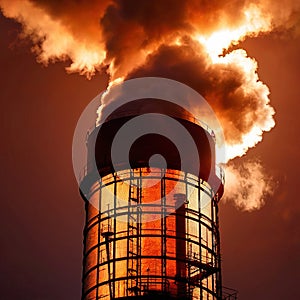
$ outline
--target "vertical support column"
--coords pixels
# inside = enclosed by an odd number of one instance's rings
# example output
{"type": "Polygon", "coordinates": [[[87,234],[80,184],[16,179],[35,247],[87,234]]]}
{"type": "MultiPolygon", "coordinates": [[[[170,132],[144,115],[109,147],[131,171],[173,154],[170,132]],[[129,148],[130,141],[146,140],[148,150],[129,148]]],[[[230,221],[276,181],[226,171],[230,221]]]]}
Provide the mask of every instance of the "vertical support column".
{"type": "MultiPolygon", "coordinates": [[[[161,180],[161,215],[161,244],[162,262],[161,266],[162,280],[162,290],[164,293],[167,292],[166,268],[166,245],[167,241],[166,236],[167,235],[166,228],[166,189],[165,176],[163,176],[161,180]]],[[[162,173],[164,173],[164,170],[162,170],[162,173]]]]}
{"type": "MultiPolygon", "coordinates": [[[[217,255],[216,248],[217,246],[215,242],[215,223],[216,219],[215,218],[215,203],[214,194],[212,191],[211,196],[211,201],[210,205],[211,213],[211,239],[210,237],[211,248],[213,252],[211,256],[211,265],[214,270],[216,270],[217,264],[216,266],[217,262],[216,255],[217,255]]],[[[217,293],[216,279],[216,276],[218,276],[218,270],[217,273],[213,272],[212,271],[211,280],[212,289],[214,293],[217,293]]],[[[215,296],[212,298],[215,299],[215,296]]]]}
{"type": "Polygon", "coordinates": [[[141,260],[141,242],[142,222],[142,208],[141,208],[143,193],[142,194],[143,190],[142,170],[140,169],[139,168],[138,188],[138,193],[137,191],[138,196],[137,211],[137,285],[140,290],[141,286],[141,275],[142,271],[141,260]]]}
{"type": "MultiPolygon", "coordinates": [[[[202,181],[199,177],[198,182],[198,205],[199,223],[199,259],[201,263],[202,261],[202,225],[202,209],[201,211],[202,203],[201,194],[202,192],[201,187],[202,181]]],[[[201,282],[200,287],[200,300],[203,300],[203,287],[201,282]]]]}
{"type": "Polygon", "coordinates": [[[116,287],[116,280],[115,282],[116,274],[116,239],[117,221],[117,217],[116,219],[117,211],[116,212],[117,204],[117,192],[118,194],[117,185],[117,175],[115,172],[113,177],[114,179],[114,199],[113,216],[114,214],[113,223],[113,239],[112,243],[113,251],[113,263],[112,286],[112,299],[115,299],[116,287]]]}
{"type": "Polygon", "coordinates": [[[213,229],[216,241],[216,249],[215,247],[217,269],[218,269],[216,276],[216,287],[217,299],[222,299],[222,286],[221,267],[221,258],[220,241],[219,226],[218,207],[218,202],[219,200],[218,195],[217,193],[213,199],[212,198],[213,204],[215,208],[215,222],[213,226],[214,227],[213,229]]]}
{"type": "MultiPolygon", "coordinates": [[[[98,216],[97,227],[98,225],[97,236],[98,239],[97,244],[97,266],[96,271],[97,269],[96,280],[97,287],[96,290],[96,298],[97,300],[100,295],[99,294],[99,287],[98,283],[100,282],[100,265],[101,261],[100,246],[101,238],[100,240],[101,235],[100,218],[101,210],[100,212],[102,196],[101,192],[99,193],[98,206],[98,216]]],[[[102,182],[103,181],[99,180],[100,190],[99,188],[100,192],[102,188],[102,182]]]]}
{"type": "Polygon", "coordinates": [[[85,224],[83,232],[83,256],[82,281],[82,292],[81,299],[83,300],[84,298],[85,290],[85,286],[86,282],[84,278],[86,270],[85,271],[86,265],[86,246],[87,236],[88,220],[88,210],[90,203],[87,201],[85,201],[85,224]]]}
{"type": "Polygon", "coordinates": [[[177,296],[182,297],[186,296],[186,284],[187,280],[186,275],[186,239],[185,210],[186,194],[174,194],[174,198],[176,202],[176,207],[178,207],[176,210],[176,267],[177,289],[177,296]]]}

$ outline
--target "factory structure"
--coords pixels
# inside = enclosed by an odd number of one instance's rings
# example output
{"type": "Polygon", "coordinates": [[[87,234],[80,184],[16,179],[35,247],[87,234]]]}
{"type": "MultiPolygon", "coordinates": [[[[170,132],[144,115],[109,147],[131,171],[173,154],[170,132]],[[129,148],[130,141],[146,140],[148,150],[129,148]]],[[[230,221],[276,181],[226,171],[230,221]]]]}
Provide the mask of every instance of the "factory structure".
{"type": "Polygon", "coordinates": [[[131,300],[166,299],[173,300],[212,300],[237,299],[237,291],[222,288],[218,203],[223,195],[224,177],[222,170],[216,167],[215,156],[215,137],[212,131],[180,106],[170,102],[154,99],[134,100],[118,108],[104,121],[99,130],[95,129],[88,135],[87,142],[88,155],[86,171],[81,181],[81,194],[85,202],[86,218],[84,233],[84,244],[82,300],[131,300]],[[166,137],[156,134],[148,134],[141,137],[132,144],[129,154],[130,167],[120,158],[112,162],[111,147],[117,133],[129,120],[145,114],[152,114],[152,122],[162,127],[170,125],[157,118],[157,114],[164,114],[176,120],[193,139],[198,151],[200,166],[196,166],[192,156],[187,158],[188,163],[182,166],[176,146],[166,137]],[[158,154],[165,158],[166,166],[154,160],[149,168],[149,159],[158,154]]]}

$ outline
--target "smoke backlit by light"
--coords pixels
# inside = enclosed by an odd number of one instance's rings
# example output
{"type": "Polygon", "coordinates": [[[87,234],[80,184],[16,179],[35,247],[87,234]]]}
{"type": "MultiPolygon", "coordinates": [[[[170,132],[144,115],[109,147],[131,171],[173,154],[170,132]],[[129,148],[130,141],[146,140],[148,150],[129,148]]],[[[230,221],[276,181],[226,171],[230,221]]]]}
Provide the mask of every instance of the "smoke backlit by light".
{"type": "MultiPolygon", "coordinates": [[[[172,7],[162,5],[156,0],[151,2],[145,1],[117,1],[111,0],[82,2],[72,5],[67,0],[57,4],[56,2],[20,0],[0,0],[0,7],[4,16],[11,18],[22,24],[21,37],[30,38],[33,43],[32,50],[37,57],[38,62],[46,65],[52,62],[69,60],[70,64],[66,69],[68,73],[76,72],[90,78],[98,72],[107,72],[110,78],[109,88],[136,74],[143,76],[161,76],[168,71],[175,70],[170,76],[179,77],[174,79],[180,81],[181,68],[191,68],[184,74],[195,73],[192,79],[185,78],[187,86],[199,77],[199,81],[194,88],[205,97],[215,112],[224,130],[227,158],[218,161],[224,164],[237,157],[241,157],[263,140],[263,133],[269,131],[276,125],[273,116],[275,112],[270,104],[269,89],[259,78],[257,61],[250,57],[240,43],[249,37],[254,38],[262,34],[267,34],[275,30],[283,32],[298,24],[294,17],[300,10],[300,4],[292,0],[282,1],[226,1],[217,1],[210,4],[194,1],[172,1],[172,7]],[[169,55],[174,55],[173,61],[169,55]]],[[[270,193],[269,182],[263,174],[263,168],[253,164],[253,174],[261,173],[262,185],[256,194],[256,184],[251,184],[252,176],[247,177],[248,184],[244,189],[252,189],[246,195],[256,195],[258,203],[251,198],[250,204],[237,206],[247,209],[259,208],[262,202],[260,198],[270,193]]],[[[233,187],[232,181],[237,180],[238,176],[232,176],[233,172],[240,172],[240,168],[230,168],[228,172],[227,185],[233,187]]],[[[103,103],[98,110],[99,114],[107,103],[103,103]]]]}

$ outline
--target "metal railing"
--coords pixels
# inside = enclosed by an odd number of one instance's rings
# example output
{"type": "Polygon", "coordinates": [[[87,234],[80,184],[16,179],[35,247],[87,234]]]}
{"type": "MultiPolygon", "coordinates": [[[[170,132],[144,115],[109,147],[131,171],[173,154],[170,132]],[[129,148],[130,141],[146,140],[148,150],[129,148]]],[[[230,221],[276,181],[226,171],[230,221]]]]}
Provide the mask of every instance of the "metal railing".
{"type": "MultiPolygon", "coordinates": [[[[216,137],[214,131],[209,127],[207,123],[204,122],[198,118],[195,117],[190,114],[184,113],[176,113],[172,112],[169,116],[170,117],[177,118],[185,120],[187,120],[200,126],[210,134],[210,135],[214,140],[216,143],[216,137]]],[[[103,122],[93,124],[95,125],[89,129],[87,133],[87,140],[89,136],[92,132],[93,132],[95,128],[99,126],[108,121],[110,121],[119,118],[126,117],[130,117],[139,115],[139,112],[136,110],[126,110],[128,111],[120,112],[113,117],[114,118],[109,118],[103,122]]],[[[164,114],[159,112],[156,114],[164,114]]]]}
{"type": "MultiPolygon", "coordinates": [[[[215,172],[217,177],[221,180],[222,184],[225,184],[225,173],[224,168],[219,165],[215,165],[215,172]]],[[[83,180],[88,174],[88,169],[91,168],[92,168],[92,164],[88,164],[83,167],[84,168],[80,171],[79,176],[79,181],[81,184],[83,180]]]]}

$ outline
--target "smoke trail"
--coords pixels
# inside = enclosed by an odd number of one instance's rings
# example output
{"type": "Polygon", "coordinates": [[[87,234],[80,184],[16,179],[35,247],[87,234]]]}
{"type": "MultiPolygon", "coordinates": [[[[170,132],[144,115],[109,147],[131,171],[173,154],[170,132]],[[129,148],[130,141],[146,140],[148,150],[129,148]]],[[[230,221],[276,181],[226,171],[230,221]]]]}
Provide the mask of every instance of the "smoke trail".
{"type": "MultiPolygon", "coordinates": [[[[124,79],[140,76],[157,76],[171,78],[187,84],[205,97],[215,111],[224,129],[228,156],[226,161],[246,154],[247,150],[262,140],[263,133],[272,129],[275,124],[273,117],[274,111],[270,104],[268,87],[259,80],[256,61],[248,56],[244,49],[231,50],[232,44],[238,49],[238,43],[248,37],[253,37],[275,31],[283,33],[287,31],[299,32],[299,22],[300,2],[291,0],[277,2],[269,0],[265,1],[240,0],[220,1],[214,0],[208,1],[154,0],[150,1],[130,0],[57,1],[45,0],[0,0],[1,11],[6,17],[16,19],[23,27],[22,36],[29,37],[33,42],[32,50],[37,56],[38,62],[46,64],[60,60],[72,60],[67,72],[78,72],[90,77],[104,67],[111,77],[110,86],[124,79]]],[[[261,195],[270,193],[270,183],[259,162],[245,163],[240,169],[230,164],[227,170],[227,185],[236,196],[238,206],[248,209],[259,208],[262,202],[254,202],[255,197],[262,199],[261,195]],[[246,175],[245,170],[254,173],[256,177],[246,175]],[[237,180],[242,183],[243,190],[236,185],[237,180]],[[260,178],[260,185],[255,179],[260,178]]]]}
{"type": "Polygon", "coordinates": [[[252,211],[261,208],[264,204],[267,198],[272,195],[274,190],[275,184],[272,178],[268,175],[266,175],[265,171],[260,161],[256,160],[250,160],[238,165],[232,161],[227,165],[226,169],[226,173],[225,192],[223,198],[226,201],[232,202],[238,207],[243,210],[252,211]]]}

